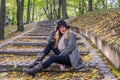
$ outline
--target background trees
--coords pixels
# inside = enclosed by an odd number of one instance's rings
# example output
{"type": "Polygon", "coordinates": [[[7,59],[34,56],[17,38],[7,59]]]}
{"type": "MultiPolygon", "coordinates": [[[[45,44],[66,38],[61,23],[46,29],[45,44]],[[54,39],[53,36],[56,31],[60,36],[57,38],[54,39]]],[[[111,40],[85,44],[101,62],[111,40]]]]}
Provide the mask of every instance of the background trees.
{"type": "Polygon", "coordinates": [[[26,23],[30,23],[30,18],[31,6],[31,0],[28,0],[27,13],[27,19],[26,23]]]}
{"type": "Polygon", "coordinates": [[[0,34],[1,40],[4,36],[4,24],[2,23],[5,23],[4,18],[5,20],[5,16],[9,18],[12,25],[17,25],[18,29],[17,31],[23,31],[24,29],[24,24],[32,22],[37,22],[43,20],[51,20],[66,19],[73,16],[81,15],[85,13],[90,11],[101,10],[107,9],[111,8],[120,7],[120,0],[11,0],[0,0],[0,17],[0,34]],[[5,5],[6,3],[6,6],[5,5]],[[5,9],[6,8],[6,11],[5,9]]]}
{"type": "Polygon", "coordinates": [[[0,5],[0,40],[4,39],[4,28],[5,16],[5,10],[6,0],[1,0],[0,5]]]}
{"type": "Polygon", "coordinates": [[[92,10],[92,0],[89,0],[89,1],[88,5],[89,3],[88,10],[90,13],[92,10]]]}
{"type": "MultiPolygon", "coordinates": [[[[99,10],[104,9],[108,9],[114,7],[119,7],[120,5],[120,0],[24,0],[24,12],[23,17],[24,23],[29,23],[33,21],[48,20],[54,20],[61,19],[61,18],[65,19],[71,16],[74,16],[83,14],[89,11],[99,10]]],[[[11,20],[12,24],[15,24],[17,20],[16,20],[15,16],[17,13],[17,4],[19,0],[5,0],[7,1],[6,5],[7,3],[6,10],[6,14],[10,13],[9,14],[9,16],[11,20]],[[7,6],[9,5],[10,7],[7,6]]]]}
{"type": "Polygon", "coordinates": [[[24,29],[23,20],[23,16],[24,4],[24,0],[16,0],[17,6],[17,24],[18,28],[17,31],[23,31],[24,29]]]}

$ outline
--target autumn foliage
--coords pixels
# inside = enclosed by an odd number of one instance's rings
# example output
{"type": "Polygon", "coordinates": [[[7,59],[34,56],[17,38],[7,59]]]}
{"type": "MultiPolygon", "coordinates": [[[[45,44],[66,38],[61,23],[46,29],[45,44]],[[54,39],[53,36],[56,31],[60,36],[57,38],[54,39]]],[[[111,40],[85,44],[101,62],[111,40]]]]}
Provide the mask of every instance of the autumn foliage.
{"type": "Polygon", "coordinates": [[[67,20],[69,24],[69,25],[78,27],[82,29],[88,30],[88,31],[92,32],[93,35],[99,37],[102,41],[103,39],[105,44],[109,44],[109,46],[119,52],[120,52],[120,8],[116,8],[116,9],[105,10],[99,11],[90,12],[77,17],[71,20],[67,20]]]}

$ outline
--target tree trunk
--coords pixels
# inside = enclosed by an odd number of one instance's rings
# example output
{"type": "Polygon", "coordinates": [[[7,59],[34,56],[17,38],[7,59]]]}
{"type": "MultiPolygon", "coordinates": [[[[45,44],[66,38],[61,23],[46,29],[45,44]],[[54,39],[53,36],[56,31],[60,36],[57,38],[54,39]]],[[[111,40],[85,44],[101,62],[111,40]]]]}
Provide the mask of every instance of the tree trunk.
{"type": "Polygon", "coordinates": [[[21,22],[20,24],[21,28],[20,26],[20,31],[23,31],[24,29],[23,17],[24,5],[24,0],[22,0],[21,3],[21,8],[20,12],[21,10],[20,18],[20,22],[21,22]]]}
{"type": "Polygon", "coordinates": [[[48,10],[48,0],[46,0],[46,10],[48,10]]]}
{"type": "Polygon", "coordinates": [[[17,24],[18,28],[17,31],[21,31],[20,32],[24,30],[23,20],[23,16],[24,4],[24,0],[16,0],[17,4],[17,24]]]}
{"type": "Polygon", "coordinates": [[[57,18],[57,14],[56,9],[55,6],[56,8],[56,4],[55,0],[53,0],[53,19],[56,20],[57,18]]]}
{"type": "Polygon", "coordinates": [[[38,9],[37,11],[38,7],[36,6],[35,14],[37,14],[35,16],[38,22],[38,9]]]}
{"type": "Polygon", "coordinates": [[[50,4],[50,15],[49,13],[50,19],[48,20],[52,20],[53,18],[53,6],[54,5],[50,4]]]}
{"type": "Polygon", "coordinates": [[[30,12],[31,4],[31,0],[28,0],[27,13],[27,19],[26,23],[30,23],[30,12]]]}
{"type": "Polygon", "coordinates": [[[35,6],[35,0],[33,0],[33,4],[32,9],[33,7],[32,12],[32,22],[34,22],[34,18],[35,6]]]}
{"type": "Polygon", "coordinates": [[[51,5],[50,5],[50,9],[49,9],[49,3],[48,0],[46,0],[46,7],[42,9],[44,10],[44,12],[46,14],[46,17],[50,20],[51,19],[51,14],[52,14],[52,12],[50,12],[51,11],[51,5]],[[50,10],[50,11],[49,10],[50,10]]]}
{"type": "Polygon", "coordinates": [[[89,3],[88,11],[91,12],[92,10],[92,0],[89,0],[88,5],[89,3]]]}
{"type": "Polygon", "coordinates": [[[0,9],[0,40],[3,40],[4,38],[4,29],[5,17],[5,10],[6,0],[1,0],[1,2],[0,6],[1,4],[0,9]]]}
{"type": "Polygon", "coordinates": [[[82,0],[81,4],[82,2],[81,9],[81,14],[85,13],[84,12],[84,0],[82,0]]]}
{"type": "Polygon", "coordinates": [[[82,14],[81,6],[82,4],[81,3],[83,2],[79,1],[78,4],[79,14],[82,14]]]}
{"type": "Polygon", "coordinates": [[[68,17],[66,7],[66,0],[61,0],[62,2],[62,17],[63,19],[67,19],[68,17]]]}
{"type": "Polygon", "coordinates": [[[84,0],[83,3],[83,4],[86,11],[88,11],[88,8],[86,3],[85,2],[84,0]]]}
{"type": "Polygon", "coordinates": [[[12,14],[12,25],[14,25],[14,21],[15,17],[14,15],[16,14],[12,14]]]}
{"type": "Polygon", "coordinates": [[[47,12],[45,8],[43,8],[44,12],[49,20],[52,18],[47,14],[47,12]]]}
{"type": "Polygon", "coordinates": [[[61,13],[60,15],[61,11],[62,0],[59,0],[59,4],[58,13],[58,19],[62,18],[61,17],[61,13]]]}
{"type": "MultiPolygon", "coordinates": [[[[11,23],[12,25],[16,24],[15,21],[16,14],[15,11],[12,11],[12,16],[11,23]]],[[[15,4],[15,1],[13,1],[12,5],[13,3],[13,6],[17,6],[15,4]]],[[[14,10],[17,10],[15,9],[17,8],[13,7],[14,10]]]]}

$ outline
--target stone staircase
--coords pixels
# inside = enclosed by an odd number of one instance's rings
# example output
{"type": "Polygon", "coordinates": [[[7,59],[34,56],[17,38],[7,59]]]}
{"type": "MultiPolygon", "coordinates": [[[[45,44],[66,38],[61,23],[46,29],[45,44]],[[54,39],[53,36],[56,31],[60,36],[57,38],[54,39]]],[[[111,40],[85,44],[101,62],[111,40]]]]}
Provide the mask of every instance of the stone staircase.
{"type": "MultiPolygon", "coordinates": [[[[33,61],[37,54],[42,52],[47,43],[47,38],[51,30],[53,30],[55,25],[54,24],[53,22],[47,22],[47,25],[46,22],[40,22],[39,24],[38,22],[34,29],[29,30],[29,31],[22,34],[14,38],[7,41],[0,45],[0,72],[13,71],[22,71],[24,67],[28,67],[29,64],[33,61]]],[[[78,49],[81,55],[86,67],[89,67],[89,70],[97,70],[97,76],[98,74],[99,78],[95,80],[99,80],[103,79],[110,80],[117,80],[117,78],[111,73],[110,69],[108,69],[106,64],[104,62],[100,57],[96,50],[93,47],[92,49],[90,44],[83,35],[79,34],[77,28],[72,28],[73,32],[77,35],[78,49]],[[87,55],[87,60],[86,58],[87,55]]],[[[65,71],[61,71],[56,64],[54,64],[48,69],[42,71],[53,72],[63,72],[65,71]]],[[[51,52],[48,56],[54,55],[53,54],[52,50],[51,52]]],[[[77,72],[81,72],[82,71],[78,70],[77,72]]],[[[67,70],[72,72],[74,72],[71,70],[67,70]]],[[[83,71],[82,72],[86,72],[84,71],[83,71]]]]}

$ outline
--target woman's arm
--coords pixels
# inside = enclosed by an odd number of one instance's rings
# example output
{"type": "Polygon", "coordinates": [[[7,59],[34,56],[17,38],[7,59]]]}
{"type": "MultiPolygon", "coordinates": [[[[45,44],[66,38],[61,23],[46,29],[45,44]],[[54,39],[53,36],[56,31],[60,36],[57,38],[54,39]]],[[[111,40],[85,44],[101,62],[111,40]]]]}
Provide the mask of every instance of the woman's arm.
{"type": "Polygon", "coordinates": [[[56,31],[54,30],[55,31],[51,31],[49,37],[48,38],[48,42],[55,42],[54,36],[55,36],[56,31]]]}
{"type": "Polygon", "coordinates": [[[60,55],[66,55],[72,52],[73,50],[76,46],[76,35],[72,33],[71,32],[69,39],[68,40],[68,44],[65,48],[61,53],[60,55]]]}

